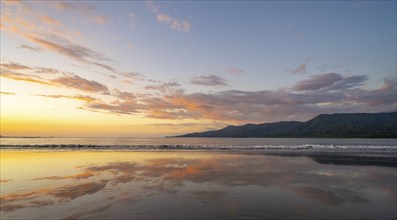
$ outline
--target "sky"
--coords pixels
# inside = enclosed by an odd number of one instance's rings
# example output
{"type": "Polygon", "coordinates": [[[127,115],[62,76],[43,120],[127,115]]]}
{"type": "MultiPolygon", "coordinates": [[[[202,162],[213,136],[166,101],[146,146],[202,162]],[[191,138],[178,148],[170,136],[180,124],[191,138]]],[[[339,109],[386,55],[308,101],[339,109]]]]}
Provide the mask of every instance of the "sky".
{"type": "Polygon", "coordinates": [[[5,1],[1,0],[1,94],[1,136],[54,136],[157,137],[217,129],[230,125],[284,121],[306,121],[319,114],[367,112],[388,112],[397,110],[396,91],[397,60],[396,29],[396,1],[5,1]]]}

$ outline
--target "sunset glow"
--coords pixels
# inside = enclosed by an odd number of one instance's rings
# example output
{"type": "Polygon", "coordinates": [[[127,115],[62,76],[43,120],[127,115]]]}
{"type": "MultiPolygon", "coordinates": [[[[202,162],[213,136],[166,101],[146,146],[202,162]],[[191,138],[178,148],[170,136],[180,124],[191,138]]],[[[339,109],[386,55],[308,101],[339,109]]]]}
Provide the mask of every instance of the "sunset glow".
{"type": "Polygon", "coordinates": [[[396,59],[396,1],[333,1],[321,2],[229,1],[64,1],[5,1],[1,0],[1,136],[91,136],[156,137],[222,128],[230,124],[258,123],[293,120],[303,121],[322,113],[353,112],[385,112],[396,111],[396,59]]]}

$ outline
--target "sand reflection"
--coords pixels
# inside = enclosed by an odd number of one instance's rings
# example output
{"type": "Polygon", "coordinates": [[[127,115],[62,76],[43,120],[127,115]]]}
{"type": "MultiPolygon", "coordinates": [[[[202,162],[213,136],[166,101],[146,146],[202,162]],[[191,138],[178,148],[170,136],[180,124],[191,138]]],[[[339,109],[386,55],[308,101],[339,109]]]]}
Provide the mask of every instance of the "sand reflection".
{"type": "Polygon", "coordinates": [[[375,166],[364,167],[358,166],[322,165],[307,157],[281,157],[273,156],[196,152],[191,154],[179,152],[126,152],[106,154],[106,152],[81,152],[77,160],[70,159],[76,152],[31,153],[25,156],[36,157],[37,176],[30,174],[28,179],[18,174],[17,164],[21,170],[32,164],[24,163],[24,157],[8,159],[7,152],[2,152],[2,182],[0,201],[2,218],[25,218],[30,212],[35,213],[36,218],[45,217],[63,219],[95,218],[99,219],[130,218],[179,218],[197,216],[197,218],[224,218],[245,217],[254,218],[291,216],[317,218],[328,212],[327,218],[342,217],[396,217],[396,176],[395,169],[375,166]],[[50,166],[54,163],[53,158],[58,158],[61,153],[65,161],[58,161],[68,168],[66,173],[59,175],[44,175],[54,173],[50,166]],[[343,211],[353,207],[356,211],[348,214],[343,211]],[[374,207],[373,201],[382,204],[382,208],[374,207]],[[6,169],[10,166],[14,166],[11,172],[6,169]],[[341,211],[335,212],[339,207],[341,211]]]}

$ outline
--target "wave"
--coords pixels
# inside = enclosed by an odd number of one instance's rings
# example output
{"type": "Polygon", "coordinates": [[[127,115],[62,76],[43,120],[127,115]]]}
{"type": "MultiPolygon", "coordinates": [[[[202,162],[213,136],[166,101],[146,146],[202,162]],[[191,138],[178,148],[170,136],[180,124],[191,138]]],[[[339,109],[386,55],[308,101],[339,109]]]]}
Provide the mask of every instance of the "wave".
{"type": "Polygon", "coordinates": [[[153,145],[100,145],[78,144],[51,144],[29,145],[23,144],[25,145],[0,145],[0,149],[12,149],[16,150],[21,149],[44,149],[77,150],[151,150],[207,150],[230,151],[236,150],[237,151],[249,151],[253,150],[258,151],[285,150],[304,150],[308,151],[325,150],[340,150],[363,151],[367,150],[374,151],[389,151],[397,153],[397,145],[385,145],[381,146],[369,145],[318,145],[314,144],[292,145],[266,145],[246,146],[224,145],[153,145]]]}

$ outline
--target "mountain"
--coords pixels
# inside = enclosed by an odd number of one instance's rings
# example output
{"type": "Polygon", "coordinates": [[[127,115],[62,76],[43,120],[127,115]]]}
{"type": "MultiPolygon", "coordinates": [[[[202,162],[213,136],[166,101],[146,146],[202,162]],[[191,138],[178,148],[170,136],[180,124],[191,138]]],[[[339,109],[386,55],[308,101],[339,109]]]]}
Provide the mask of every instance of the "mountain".
{"type": "Polygon", "coordinates": [[[320,138],[397,138],[397,112],[393,112],[389,113],[347,113],[325,114],[321,114],[306,122],[290,121],[284,121],[272,123],[254,124],[248,124],[240,126],[233,126],[231,125],[219,130],[203,132],[199,132],[181,135],[176,137],[267,137],[320,138]]]}

